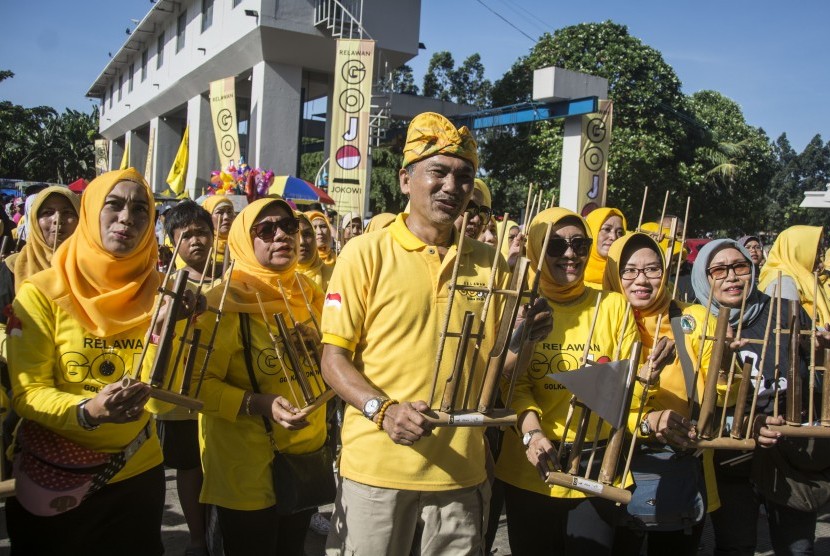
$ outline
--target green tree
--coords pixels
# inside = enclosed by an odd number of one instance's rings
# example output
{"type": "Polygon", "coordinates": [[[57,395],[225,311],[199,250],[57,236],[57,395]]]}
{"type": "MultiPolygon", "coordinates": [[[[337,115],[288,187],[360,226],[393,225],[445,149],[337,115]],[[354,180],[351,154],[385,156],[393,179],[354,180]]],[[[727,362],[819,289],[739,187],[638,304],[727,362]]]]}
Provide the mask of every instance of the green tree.
{"type": "Polygon", "coordinates": [[[489,105],[492,86],[491,82],[484,77],[484,69],[479,53],[474,53],[465,60],[452,74],[450,91],[454,102],[484,108],[489,105]]]}
{"type": "Polygon", "coordinates": [[[446,51],[443,51],[434,53],[429,63],[423,82],[423,92],[424,96],[441,99],[447,101],[452,100],[452,88],[453,76],[455,69],[455,63],[452,54],[446,51]]]}
{"type": "Polygon", "coordinates": [[[392,92],[406,94],[418,94],[419,89],[415,82],[412,69],[409,65],[404,64],[391,72],[389,79],[391,90],[392,92]]]}

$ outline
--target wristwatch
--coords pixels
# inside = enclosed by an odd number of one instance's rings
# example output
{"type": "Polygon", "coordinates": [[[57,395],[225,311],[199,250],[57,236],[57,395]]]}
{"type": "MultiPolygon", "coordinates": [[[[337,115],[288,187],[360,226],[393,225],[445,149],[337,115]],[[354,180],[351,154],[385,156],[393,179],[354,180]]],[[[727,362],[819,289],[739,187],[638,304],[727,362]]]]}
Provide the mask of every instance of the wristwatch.
{"type": "Polygon", "coordinates": [[[641,421],[639,427],[640,434],[644,437],[648,437],[652,435],[652,429],[647,419],[648,415],[647,413],[641,421]]]}
{"type": "Polygon", "coordinates": [[[374,421],[374,419],[384,402],[388,400],[389,398],[381,396],[369,399],[364,405],[362,411],[364,416],[371,421],[374,421]]]}
{"type": "Polygon", "coordinates": [[[523,435],[522,442],[525,447],[529,447],[530,442],[535,434],[544,432],[540,429],[534,429],[527,432],[523,435]]]}

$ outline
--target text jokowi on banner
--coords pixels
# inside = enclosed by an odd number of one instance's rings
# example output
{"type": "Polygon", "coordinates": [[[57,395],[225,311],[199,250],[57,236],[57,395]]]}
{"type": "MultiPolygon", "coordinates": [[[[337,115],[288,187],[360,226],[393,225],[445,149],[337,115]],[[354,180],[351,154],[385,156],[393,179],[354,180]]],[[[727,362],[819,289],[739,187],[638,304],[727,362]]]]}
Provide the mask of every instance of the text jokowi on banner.
{"type": "Polygon", "coordinates": [[[607,189],[607,177],[608,155],[611,137],[613,104],[611,100],[599,100],[599,112],[582,116],[582,144],[578,179],[577,212],[585,216],[595,209],[605,205],[607,189]]]}
{"type": "Polygon", "coordinates": [[[230,166],[231,162],[238,164],[240,153],[238,136],[237,117],[235,97],[235,77],[227,78],[210,82],[210,104],[214,130],[220,161],[220,168],[224,170],[230,166]]]}
{"type": "Polygon", "coordinates": [[[335,200],[337,213],[342,214],[350,212],[365,215],[365,203],[368,181],[369,122],[370,118],[374,51],[374,40],[350,40],[342,39],[337,41],[334,94],[331,100],[332,110],[328,193],[335,200]]]}

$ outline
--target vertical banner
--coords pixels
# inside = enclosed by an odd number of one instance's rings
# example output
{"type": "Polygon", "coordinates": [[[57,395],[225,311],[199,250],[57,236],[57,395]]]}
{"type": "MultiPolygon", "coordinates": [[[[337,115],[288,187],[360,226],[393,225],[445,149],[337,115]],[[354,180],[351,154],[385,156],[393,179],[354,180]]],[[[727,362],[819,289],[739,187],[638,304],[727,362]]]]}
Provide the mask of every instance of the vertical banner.
{"type": "Polygon", "coordinates": [[[607,189],[607,165],[612,125],[613,103],[609,100],[599,100],[599,112],[582,116],[582,145],[579,166],[577,203],[576,212],[585,216],[593,210],[605,205],[607,189]]]}
{"type": "Polygon", "coordinates": [[[94,142],[94,152],[96,175],[97,176],[109,171],[109,148],[108,150],[109,142],[105,139],[96,139],[94,142]]]}
{"type": "Polygon", "coordinates": [[[215,137],[220,160],[220,169],[224,170],[230,166],[232,161],[234,165],[238,164],[240,155],[235,96],[235,76],[211,82],[209,95],[211,111],[215,137]]]}
{"type": "Polygon", "coordinates": [[[338,39],[334,76],[334,96],[330,100],[332,107],[332,116],[330,140],[328,194],[335,200],[338,213],[342,215],[350,212],[365,216],[366,212],[365,200],[369,185],[369,122],[370,118],[374,53],[374,40],[364,40],[338,39]]]}

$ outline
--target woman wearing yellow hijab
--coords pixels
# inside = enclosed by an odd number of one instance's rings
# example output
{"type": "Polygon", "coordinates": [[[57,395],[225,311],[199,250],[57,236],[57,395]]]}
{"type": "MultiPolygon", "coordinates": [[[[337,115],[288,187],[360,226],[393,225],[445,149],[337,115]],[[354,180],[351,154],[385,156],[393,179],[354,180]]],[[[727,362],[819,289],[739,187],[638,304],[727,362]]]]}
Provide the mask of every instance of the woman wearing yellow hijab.
{"type": "Polygon", "coordinates": [[[779,234],[768,254],[766,263],[761,269],[758,288],[771,296],[778,281],[778,273],[782,275],[779,289],[782,299],[798,300],[811,317],[815,308],[818,326],[824,326],[830,323],[830,306],[823,288],[818,287],[818,298],[814,296],[815,284],[814,271],[818,270],[821,262],[821,247],[823,232],[823,227],[797,225],[786,229],[779,234]]]}
{"type": "MultiPolygon", "coordinates": [[[[53,254],[51,267],[24,280],[13,304],[14,315],[9,324],[9,363],[14,408],[30,429],[39,425],[84,448],[98,452],[124,453],[125,462],[113,463],[116,474],[99,489],[81,500],[61,495],[45,508],[42,499],[25,497],[19,488],[17,497],[6,500],[7,523],[13,550],[33,554],[106,554],[114,549],[123,554],[163,554],[160,532],[165,492],[162,456],[151,415],[145,408],[149,398],[149,385],[138,382],[124,389],[120,381],[135,371],[152,314],[160,278],[155,268],[157,248],[152,226],[154,211],[150,188],[135,168],[105,173],[91,182],[82,197],[77,231],[53,254]],[[78,504],[65,515],[58,512],[78,504]]],[[[19,486],[28,478],[35,482],[30,463],[38,458],[36,446],[25,449],[29,432],[22,435],[20,426],[17,440],[25,447],[15,457],[15,476],[19,486]]],[[[155,346],[150,345],[145,358],[145,371],[154,358],[155,346]]],[[[64,453],[65,458],[73,459],[73,450],[64,453]]],[[[160,323],[153,332],[160,333],[160,323]]]]}
{"type": "MultiPolygon", "coordinates": [[[[556,444],[573,441],[574,427],[570,427],[565,438],[564,426],[571,394],[549,377],[550,373],[567,372],[579,368],[584,346],[587,341],[597,299],[600,295],[600,307],[589,349],[589,358],[597,362],[627,357],[638,336],[636,325],[623,297],[617,293],[600,291],[585,287],[584,274],[591,243],[591,234],[584,220],[573,212],[560,208],[550,208],[538,214],[529,227],[527,251],[533,269],[543,260],[540,279],[540,294],[546,299],[553,311],[553,329],[544,339],[537,342],[530,367],[518,378],[511,407],[518,415],[517,427],[506,431],[495,474],[504,484],[511,552],[517,555],[561,552],[571,554],[610,554],[618,512],[614,503],[563,487],[549,485],[540,479],[540,471],[556,458],[556,444]],[[542,249],[548,223],[553,225],[547,252],[543,253],[542,249]]],[[[587,428],[586,442],[593,442],[597,420],[593,416],[587,428]]],[[[598,440],[608,439],[609,430],[606,425],[600,432],[598,440]]]]}
{"type": "Polygon", "coordinates": [[[332,227],[326,215],[319,211],[308,211],[306,214],[311,222],[314,230],[317,247],[319,255],[324,264],[328,266],[333,267],[336,261],[337,255],[333,247],[332,238],[332,227]]]}
{"type": "Polygon", "coordinates": [[[313,280],[324,292],[326,290],[333,271],[333,266],[325,265],[319,255],[316,242],[316,235],[308,216],[302,213],[296,213],[299,219],[300,227],[299,255],[297,271],[313,280]]]}
{"type": "Polygon", "coordinates": [[[223,195],[213,195],[207,197],[202,204],[203,208],[210,213],[212,218],[215,232],[214,249],[216,263],[219,269],[224,262],[228,236],[232,223],[236,216],[235,208],[231,200],[223,195]]]}
{"type": "MultiPolygon", "coordinates": [[[[319,449],[326,440],[325,411],[316,411],[306,418],[296,416],[296,385],[289,387],[262,315],[257,295],[261,298],[270,327],[274,328],[272,314],[282,313],[291,327],[288,310],[300,321],[307,321],[310,309],[319,320],[324,293],[308,277],[296,273],[299,247],[299,222],[292,208],[282,199],[264,198],[254,202],[241,211],[231,226],[228,243],[234,263],[221,330],[217,336],[200,396],[205,404],[200,422],[204,479],[200,502],[217,506],[226,554],[303,554],[304,539],[313,510],[286,516],[277,515],[275,504],[281,493],[275,491],[271,473],[272,441],[280,452],[308,453],[319,449]],[[271,434],[266,434],[263,418],[276,423],[271,434]],[[256,385],[250,379],[246,351],[251,354],[250,362],[256,385]],[[305,304],[303,292],[310,302],[310,308],[305,304]]],[[[215,307],[222,292],[221,284],[208,293],[209,304],[215,307]]],[[[206,313],[201,325],[209,329],[215,319],[206,313]]],[[[316,391],[323,381],[319,376],[308,378],[316,391]]],[[[283,360],[290,374],[290,362],[283,356],[283,360]]],[[[308,376],[312,369],[302,369],[308,376]]]]}
{"type": "Polygon", "coordinates": [[[26,217],[30,220],[28,241],[16,257],[14,267],[15,285],[16,291],[26,278],[50,266],[53,253],[77,228],[80,201],[77,195],[65,187],[51,186],[38,193],[31,207],[31,213],[26,217]]]}
{"type": "MultiPolygon", "coordinates": [[[[662,453],[674,453],[674,446],[683,448],[688,441],[695,438],[690,419],[686,375],[694,376],[694,363],[702,349],[702,362],[695,386],[698,400],[702,395],[713,344],[700,342],[704,318],[690,318],[690,305],[672,301],[668,291],[664,257],[660,246],[647,234],[631,233],[615,241],[609,249],[604,275],[603,289],[624,294],[632,306],[643,347],[643,354],[658,376],[648,394],[640,422],[633,422],[638,414],[632,413],[628,429],[637,431],[639,442],[632,465],[635,481],[642,466],[654,461],[662,453]],[[681,357],[675,354],[676,341],[683,341],[681,357]],[[680,336],[675,335],[675,330],[683,330],[680,336]],[[659,332],[656,324],[661,321],[659,332]]],[[[643,531],[634,522],[618,529],[615,541],[615,554],[639,555],[646,535],[649,555],[658,555],[674,552],[693,556],[697,551],[705,520],[702,513],[700,521],[691,525],[691,536],[684,528],[674,531],[643,531]]],[[[668,504],[673,500],[660,498],[660,494],[671,497],[684,490],[665,481],[680,475],[680,481],[697,481],[698,489],[706,501],[708,512],[716,510],[719,504],[711,450],[706,450],[702,461],[691,454],[679,451],[664,461],[657,460],[660,466],[683,465],[681,473],[668,474],[657,491],[658,514],[662,499],[668,504]]],[[[715,321],[713,317],[707,324],[707,335],[714,335],[715,321]]],[[[720,394],[722,403],[725,394],[725,384],[720,394]]],[[[639,407],[639,398],[633,401],[639,407]]]]}
{"type": "Polygon", "coordinates": [[[625,234],[627,223],[625,217],[621,211],[615,208],[604,207],[593,210],[584,218],[595,240],[592,246],[585,274],[586,285],[601,290],[608,251],[614,241],[625,234]]]}

